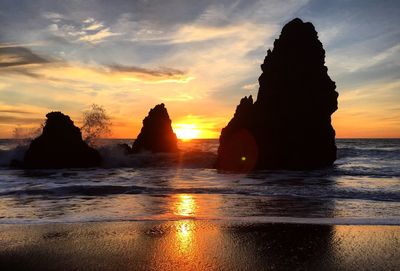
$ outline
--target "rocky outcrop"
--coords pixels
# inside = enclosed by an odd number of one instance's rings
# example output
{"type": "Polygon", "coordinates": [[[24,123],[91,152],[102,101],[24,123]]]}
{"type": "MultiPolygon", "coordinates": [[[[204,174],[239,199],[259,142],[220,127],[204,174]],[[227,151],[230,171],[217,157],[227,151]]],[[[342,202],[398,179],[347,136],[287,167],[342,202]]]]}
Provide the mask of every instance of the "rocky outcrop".
{"type": "Polygon", "coordinates": [[[149,151],[155,153],[169,153],[178,151],[176,134],[173,131],[170,118],[164,104],[159,104],[149,111],[148,115],[143,121],[143,126],[137,138],[134,142],[132,146],[132,151],[135,153],[143,151],[149,151]]]}
{"type": "Polygon", "coordinates": [[[70,117],[60,112],[51,112],[46,115],[47,119],[41,135],[32,141],[25,155],[23,165],[28,168],[61,168],[84,167],[91,167],[100,165],[101,159],[100,154],[94,149],[90,147],[83,141],[80,129],[76,127],[70,117]]]}
{"type": "Polygon", "coordinates": [[[217,167],[221,169],[242,171],[256,168],[263,169],[306,169],[317,168],[332,165],[336,158],[335,132],[331,124],[331,114],[337,110],[337,95],[335,83],[328,76],[325,64],[325,52],[313,26],[310,22],[305,23],[297,18],[286,24],[283,28],[279,39],[275,40],[273,51],[269,50],[261,67],[263,72],[259,78],[259,90],[256,103],[253,103],[251,97],[242,99],[233,118],[221,132],[218,154],[217,167]]]}

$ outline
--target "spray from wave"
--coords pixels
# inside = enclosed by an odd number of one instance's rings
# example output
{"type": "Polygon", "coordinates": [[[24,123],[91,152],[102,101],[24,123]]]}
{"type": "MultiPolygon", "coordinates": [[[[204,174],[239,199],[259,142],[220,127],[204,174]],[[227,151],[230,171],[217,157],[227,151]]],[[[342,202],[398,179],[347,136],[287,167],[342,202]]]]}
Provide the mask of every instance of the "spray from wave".
{"type": "MultiPolygon", "coordinates": [[[[197,168],[211,168],[215,165],[216,158],[217,140],[194,140],[190,142],[180,142],[180,152],[176,153],[160,153],[156,154],[149,152],[145,152],[137,154],[127,154],[121,144],[129,144],[133,140],[120,140],[109,139],[100,141],[97,148],[101,155],[102,159],[102,167],[108,168],[129,167],[174,167],[197,168]]],[[[16,161],[23,161],[24,156],[29,146],[29,142],[11,139],[0,141],[0,167],[8,167],[16,161]]]]}
{"type": "Polygon", "coordinates": [[[99,151],[103,159],[103,166],[107,168],[122,167],[169,167],[173,166],[177,167],[194,168],[212,168],[216,160],[216,153],[198,150],[183,150],[177,153],[158,153],[144,152],[136,154],[126,154],[124,149],[117,145],[113,145],[111,146],[105,146],[100,148],[99,151]]]}

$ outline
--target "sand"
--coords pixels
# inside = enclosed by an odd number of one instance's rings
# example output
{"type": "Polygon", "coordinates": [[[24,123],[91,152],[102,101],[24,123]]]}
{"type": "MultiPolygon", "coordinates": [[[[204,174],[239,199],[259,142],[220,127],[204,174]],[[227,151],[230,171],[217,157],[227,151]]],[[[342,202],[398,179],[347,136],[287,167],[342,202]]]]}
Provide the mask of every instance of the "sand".
{"type": "Polygon", "coordinates": [[[0,270],[177,270],[400,270],[400,226],[377,226],[343,225],[339,226],[300,224],[287,224],[204,221],[194,220],[180,220],[165,222],[109,222],[34,224],[24,225],[4,224],[0,225],[0,270]]]}

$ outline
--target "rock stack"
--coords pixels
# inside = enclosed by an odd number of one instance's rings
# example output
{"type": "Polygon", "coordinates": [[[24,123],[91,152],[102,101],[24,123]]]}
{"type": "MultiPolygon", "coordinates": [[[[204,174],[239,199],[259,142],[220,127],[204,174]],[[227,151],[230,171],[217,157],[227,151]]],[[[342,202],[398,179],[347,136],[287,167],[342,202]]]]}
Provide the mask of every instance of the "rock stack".
{"type": "Polygon", "coordinates": [[[28,168],[61,168],[88,167],[99,166],[101,162],[101,157],[97,150],[90,147],[83,141],[80,129],[76,127],[70,117],[60,112],[51,112],[46,115],[47,119],[41,135],[32,141],[25,155],[23,165],[28,168]]]}
{"type": "Polygon", "coordinates": [[[296,18],[284,26],[279,39],[275,40],[273,51],[269,50],[261,67],[263,72],[259,78],[259,89],[257,101],[253,103],[252,97],[242,99],[233,118],[221,132],[218,154],[217,167],[223,170],[246,171],[254,169],[312,169],[332,165],[336,158],[335,132],[331,124],[331,116],[337,109],[337,100],[338,94],[335,90],[336,86],[327,73],[327,68],[325,64],[325,52],[313,25],[296,18]]]}
{"type": "Polygon", "coordinates": [[[149,151],[155,153],[169,153],[178,151],[177,142],[177,138],[171,126],[171,120],[166,109],[164,104],[160,104],[151,109],[147,117],[143,121],[143,126],[137,138],[134,142],[132,146],[132,152],[136,153],[143,151],[149,151]]]}

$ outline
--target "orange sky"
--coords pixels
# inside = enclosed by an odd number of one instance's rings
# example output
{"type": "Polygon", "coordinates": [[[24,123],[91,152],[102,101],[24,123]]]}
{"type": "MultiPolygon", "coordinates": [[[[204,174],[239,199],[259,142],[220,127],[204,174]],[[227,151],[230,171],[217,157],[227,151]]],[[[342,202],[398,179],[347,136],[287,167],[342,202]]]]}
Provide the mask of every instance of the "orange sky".
{"type": "MultiPolygon", "coordinates": [[[[230,119],[241,96],[257,93],[258,85],[244,86],[237,98],[222,102],[217,99],[210,98],[210,89],[216,89],[220,83],[205,67],[191,70],[184,74],[173,77],[149,77],[131,72],[119,72],[103,71],[94,67],[84,67],[74,63],[62,64],[58,63],[54,65],[31,67],[40,77],[32,78],[18,74],[9,74],[0,82],[0,92],[12,85],[19,100],[16,104],[11,105],[1,102],[0,109],[2,113],[0,138],[12,137],[13,130],[17,127],[23,128],[38,127],[43,120],[46,113],[53,110],[60,110],[70,115],[79,127],[83,111],[87,110],[92,103],[102,104],[112,118],[113,127],[111,137],[120,138],[135,138],[141,127],[141,121],[147,114],[149,109],[158,103],[164,102],[173,121],[173,129],[188,127],[197,131],[196,138],[218,138],[221,128],[225,126],[230,119]],[[99,85],[101,89],[94,91],[91,87],[92,81],[99,85]],[[21,104],[20,96],[24,97],[21,104]]],[[[344,91],[339,88],[339,110],[333,114],[333,122],[338,138],[361,137],[400,137],[399,115],[396,110],[391,110],[390,106],[397,95],[400,83],[382,83],[344,91]]],[[[215,65],[221,65],[212,69],[214,73],[222,76],[227,69],[223,64],[215,60],[215,65]]],[[[247,63],[248,67],[242,66],[242,73],[259,65],[247,63]]],[[[259,74],[255,73],[254,77],[255,81],[259,74]]]]}

